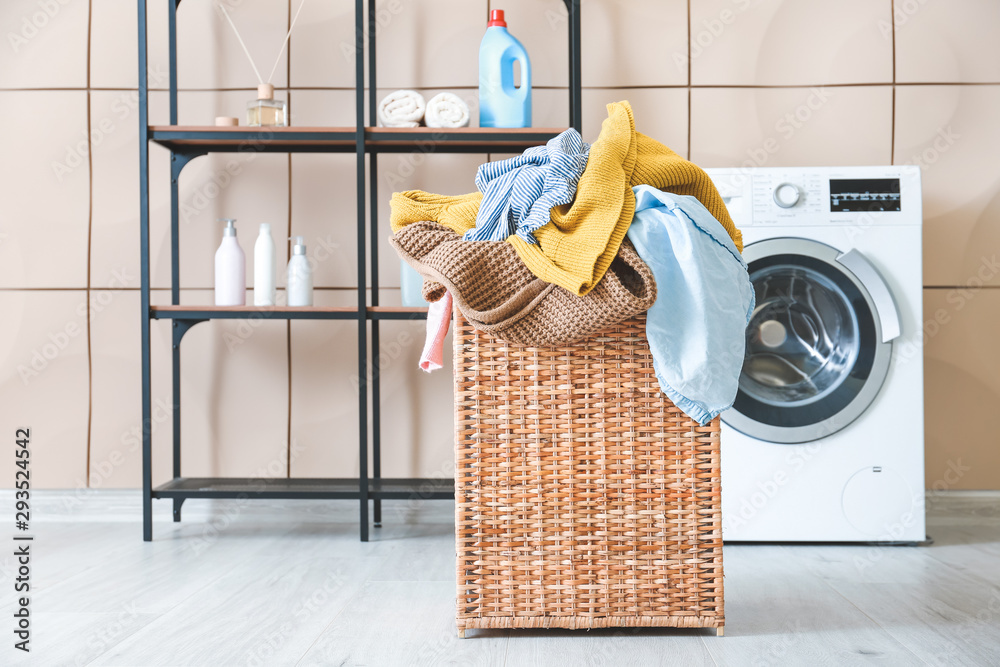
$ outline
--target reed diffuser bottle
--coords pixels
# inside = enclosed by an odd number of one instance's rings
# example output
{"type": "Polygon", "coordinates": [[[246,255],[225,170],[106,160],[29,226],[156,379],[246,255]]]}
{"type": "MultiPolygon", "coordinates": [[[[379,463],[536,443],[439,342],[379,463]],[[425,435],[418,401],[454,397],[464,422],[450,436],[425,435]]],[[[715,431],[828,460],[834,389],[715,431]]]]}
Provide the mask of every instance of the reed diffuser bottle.
{"type": "Polygon", "coordinates": [[[287,117],[287,102],[274,99],[274,88],[272,84],[264,83],[258,85],[258,99],[248,102],[247,106],[246,125],[251,126],[265,126],[284,127],[288,126],[287,117]]]}
{"type": "Polygon", "coordinates": [[[245,54],[251,67],[258,79],[258,98],[247,103],[246,117],[246,126],[257,127],[287,127],[289,123],[287,101],[274,100],[274,87],[271,83],[293,30],[306,0],[302,0],[282,44],[269,76],[266,81],[262,77],[239,31],[224,5],[220,4],[217,7],[231,27],[245,54]]]}

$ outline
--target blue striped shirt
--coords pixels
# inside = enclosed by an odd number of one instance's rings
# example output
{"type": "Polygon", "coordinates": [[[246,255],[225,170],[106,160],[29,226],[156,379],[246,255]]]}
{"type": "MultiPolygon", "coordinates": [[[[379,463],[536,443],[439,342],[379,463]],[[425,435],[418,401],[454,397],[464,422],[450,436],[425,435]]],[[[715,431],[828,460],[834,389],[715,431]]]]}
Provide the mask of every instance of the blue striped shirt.
{"type": "Polygon", "coordinates": [[[545,146],[532,147],[517,157],[481,165],[477,171],[476,186],[484,195],[477,216],[475,228],[468,230],[462,238],[472,241],[504,241],[514,233],[530,244],[538,244],[532,233],[549,222],[551,209],[556,206],[572,202],[580,179],[585,169],[590,147],[575,129],[570,128],[547,142],[545,146]]]}

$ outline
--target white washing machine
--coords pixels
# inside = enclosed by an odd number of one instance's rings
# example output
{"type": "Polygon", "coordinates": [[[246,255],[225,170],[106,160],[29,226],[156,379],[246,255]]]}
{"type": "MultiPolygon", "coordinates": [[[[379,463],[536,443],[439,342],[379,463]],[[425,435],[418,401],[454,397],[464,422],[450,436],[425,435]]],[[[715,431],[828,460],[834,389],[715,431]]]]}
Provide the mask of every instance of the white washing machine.
{"type": "Polygon", "coordinates": [[[903,341],[917,342],[922,320],[922,212],[919,168],[914,166],[880,167],[707,169],[744,237],[744,255],[756,293],[756,307],[747,331],[745,358],[735,405],[722,415],[723,537],[728,541],[828,542],[917,542],[925,539],[922,353],[910,346],[901,354],[903,341]]]}

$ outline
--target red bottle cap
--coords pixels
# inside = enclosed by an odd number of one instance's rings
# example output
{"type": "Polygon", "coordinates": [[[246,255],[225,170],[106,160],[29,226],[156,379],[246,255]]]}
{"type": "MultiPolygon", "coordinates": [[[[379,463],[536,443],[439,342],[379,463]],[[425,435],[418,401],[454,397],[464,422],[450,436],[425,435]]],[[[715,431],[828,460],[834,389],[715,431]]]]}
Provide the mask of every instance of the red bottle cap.
{"type": "Polygon", "coordinates": [[[507,27],[505,20],[504,10],[496,10],[491,10],[490,19],[488,23],[488,27],[496,26],[507,27]]]}

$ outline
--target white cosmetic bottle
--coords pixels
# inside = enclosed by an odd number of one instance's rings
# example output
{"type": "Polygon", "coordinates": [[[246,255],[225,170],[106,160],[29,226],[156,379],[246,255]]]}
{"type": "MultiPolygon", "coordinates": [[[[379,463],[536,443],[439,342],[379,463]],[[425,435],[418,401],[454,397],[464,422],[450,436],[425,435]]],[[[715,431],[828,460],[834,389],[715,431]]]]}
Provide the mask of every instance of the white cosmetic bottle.
{"type": "Polygon", "coordinates": [[[215,306],[243,306],[246,302],[246,260],[244,252],[238,243],[234,219],[222,219],[226,224],[222,241],[215,255],[215,306]]]}
{"type": "Polygon", "coordinates": [[[254,247],[254,306],[274,306],[276,297],[276,253],[269,223],[261,223],[260,231],[254,247]]]}
{"type": "Polygon", "coordinates": [[[304,237],[295,235],[294,240],[292,256],[288,264],[286,289],[288,306],[313,306],[313,287],[311,270],[306,253],[306,248],[304,237]]]}

